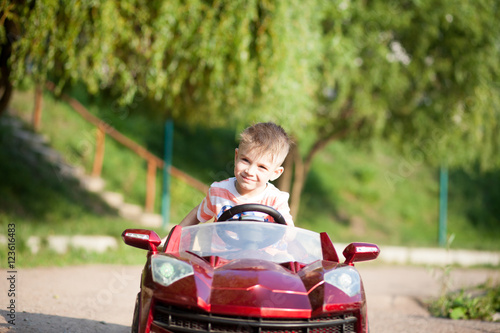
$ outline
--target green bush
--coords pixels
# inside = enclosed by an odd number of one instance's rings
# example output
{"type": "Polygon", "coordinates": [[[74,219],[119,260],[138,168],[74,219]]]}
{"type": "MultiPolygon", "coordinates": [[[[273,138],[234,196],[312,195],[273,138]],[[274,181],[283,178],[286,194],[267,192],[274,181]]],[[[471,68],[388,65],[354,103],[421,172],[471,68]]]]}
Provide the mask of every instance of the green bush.
{"type": "Polygon", "coordinates": [[[456,320],[461,319],[468,320],[472,319],[492,321],[495,313],[500,312],[500,284],[493,285],[491,282],[468,290],[462,289],[460,291],[449,293],[430,303],[429,308],[430,313],[434,316],[448,318],[456,320]]]}

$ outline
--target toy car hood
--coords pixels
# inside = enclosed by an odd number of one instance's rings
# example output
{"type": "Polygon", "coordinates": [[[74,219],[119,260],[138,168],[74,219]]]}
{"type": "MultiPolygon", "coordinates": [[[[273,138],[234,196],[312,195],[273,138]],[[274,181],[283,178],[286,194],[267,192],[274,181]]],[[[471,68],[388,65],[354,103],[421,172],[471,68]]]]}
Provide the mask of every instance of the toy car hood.
{"type": "MultiPolygon", "coordinates": [[[[236,259],[223,264],[221,259],[213,259],[220,262],[215,267],[202,258],[169,258],[193,264],[193,273],[167,286],[161,285],[154,281],[152,277],[153,273],[147,275],[148,284],[155,290],[155,300],[160,303],[177,304],[183,307],[197,308],[204,311],[236,316],[244,314],[248,316],[273,317],[309,318],[315,313],[333,310],[332,305],[337,311],[342,303],[347,305],[341,310],[349,311],[362,306],[362,286],[358,284],[357,290],[348,294],[337,287],[325,282],[325,274],[340,269],[347,270],[350,275],[358,275],[354,268],[340,264],[333,264],[329,262],[319,261],[303,267],[299,263],[292,262],[280,264],[258,259],[236,259]]],[[[164,254],[159,254],[152,257],[152,261],[157,260],[158,256],[169,256],[164,254]]]]}

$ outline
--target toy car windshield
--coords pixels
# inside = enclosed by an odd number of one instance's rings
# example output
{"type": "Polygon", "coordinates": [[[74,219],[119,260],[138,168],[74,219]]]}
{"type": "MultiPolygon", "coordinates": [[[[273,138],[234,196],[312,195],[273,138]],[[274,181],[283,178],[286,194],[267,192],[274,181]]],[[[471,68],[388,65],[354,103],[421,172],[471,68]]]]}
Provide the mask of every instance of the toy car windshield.
{"type": "Polygon", "coordinates": [[[239,222],[223,222],[209,223],[183,228],[180,243],[179,252],[188,252],[193,253],[201,257],[216,256],[231,260],[244,258],[268,260],[279,263],[288,261],[299,262],[307,264],[322,259],[320,234],[304,229],[273,223],[253,222],[237,221],[239,222]]]}

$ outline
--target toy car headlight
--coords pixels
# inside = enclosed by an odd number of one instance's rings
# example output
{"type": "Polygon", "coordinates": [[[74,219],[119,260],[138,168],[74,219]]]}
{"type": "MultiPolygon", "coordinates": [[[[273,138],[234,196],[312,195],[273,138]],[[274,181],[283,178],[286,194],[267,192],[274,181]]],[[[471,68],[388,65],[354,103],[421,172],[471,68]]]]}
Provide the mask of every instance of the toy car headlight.
{"type": "Polygon", "coordinates": [[[352,297],[360,293],[361,291],[361,287],[360,276],[356,269],[352,267],[343,267],[327,272],[324,276],[324,280],[328,283],[337,288],[341,290],[349,296],[352,297]]]}
{"type": "Polygon", "coordinates": [[[167,286],[185,277],[193,274],[193,268],[188,264],[182,261],[160,255],[156,255],[152,257],[152,269],[153,281],[162,285],[167,286]]]}

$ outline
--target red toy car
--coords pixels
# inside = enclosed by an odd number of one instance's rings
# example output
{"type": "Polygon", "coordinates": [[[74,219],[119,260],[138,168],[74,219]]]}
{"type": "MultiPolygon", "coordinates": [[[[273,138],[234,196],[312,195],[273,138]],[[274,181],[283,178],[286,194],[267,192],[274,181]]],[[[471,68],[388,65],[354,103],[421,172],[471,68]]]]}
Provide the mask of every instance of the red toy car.
{"type": "Polygon", "coordinates": [[[162,249],[161,240],[154,231],[139,229],[127,229],[121,234],[126,244],[148,250],[147,261],[142,274],[141,289],[137,297],[132,328],[132,332],[175,332],[246,332],[250,333],[299,332],[319,333],[328,332],[368,332],[366,299],[361,278],[354,266],[354,262],[375,259],[379,253],[379,248],[374,244],[352,243],[344,249],[345,263],[340,263],[334,247],[328,235],[285,225],[281,215],[270,207],[258,205],[241,205],[233,208],[220,217],[225,220],[238,215],[238,221],[209,223],[186,227],[176,226],[172,229],[162,249]],[[246,221],[249,216],[240,214],[250,210],[267,212],[277,223],[246,221]]]}

